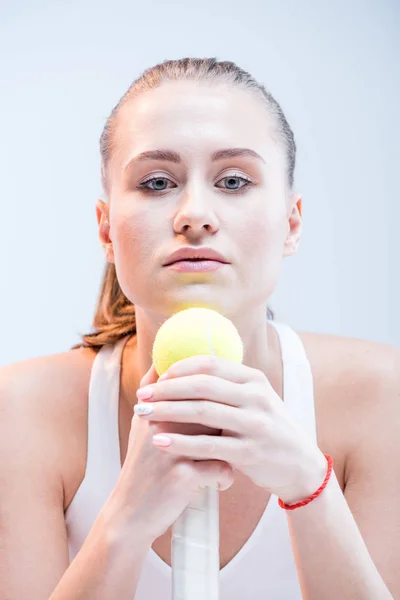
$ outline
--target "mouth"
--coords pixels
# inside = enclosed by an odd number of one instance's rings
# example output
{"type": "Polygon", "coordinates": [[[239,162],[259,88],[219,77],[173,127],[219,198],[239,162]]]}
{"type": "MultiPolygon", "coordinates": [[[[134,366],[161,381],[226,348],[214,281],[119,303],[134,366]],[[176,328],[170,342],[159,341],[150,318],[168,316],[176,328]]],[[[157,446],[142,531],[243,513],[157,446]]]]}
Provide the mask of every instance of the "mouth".
{"type": "Polygon", "coordinates": [[[213,259],[189,258],[187,259],[182,259],[169,264],[167,267],[173,270],[183,272],[189,272],[214,271],[226,266],[226,263],[213,259]]]}
{"type": "Polygon", "coordinates": [[[178,262],[207,262],[205,261],[214,262],[221,262],[219,261],[203,258],[188,258],[184,259],[181,259],[172,263],[169,264],[175,264],[178,262]]]}
{"type": "Polygon", "coordinates": [[[180,248],[171,254],[164,264],[164,266],[168,266],[182,262],[191,263],[198,263],[202,262],[204,263],[213,262],[227,264],[227,261],[223,255],[215,249],[206,247],[200,247],[186,246],[180,248]]]}

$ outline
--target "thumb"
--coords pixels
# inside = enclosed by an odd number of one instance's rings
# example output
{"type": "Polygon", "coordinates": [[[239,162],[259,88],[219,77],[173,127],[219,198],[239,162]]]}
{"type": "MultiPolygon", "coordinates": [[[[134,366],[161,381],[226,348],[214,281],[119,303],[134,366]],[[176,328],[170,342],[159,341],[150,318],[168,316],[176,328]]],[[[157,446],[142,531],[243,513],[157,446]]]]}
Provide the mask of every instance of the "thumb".
{"type": "Polygon", "coordinates": [[[150,384],[155,383],[158,381],[159,376],[155,368],[153,362],[150,368],[140,381],[140,387],[143,387],[150,384]]]}

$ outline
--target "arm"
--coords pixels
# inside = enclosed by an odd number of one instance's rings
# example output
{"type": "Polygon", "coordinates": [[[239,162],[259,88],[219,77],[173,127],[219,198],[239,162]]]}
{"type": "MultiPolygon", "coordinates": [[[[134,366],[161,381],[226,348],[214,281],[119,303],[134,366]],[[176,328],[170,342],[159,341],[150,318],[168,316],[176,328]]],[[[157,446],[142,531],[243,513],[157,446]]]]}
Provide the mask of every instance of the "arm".
{"type": "MultiPolygon", "coordinates": [[[[352,385],[347,407],[350,425],[347,433],[349,441],[346,468],[346,483],[344,497],[333,471],[327,486],[320,496],[307,505],[287,513],[292,545],[304,600],[379,600],[400,599],[400,512],[399,508],[400,488],[399,453],[400,425],[400,352],[393,347],[378,346],[373,358],[374,366],[363,364],[363,375],[355,389],[353,372],[351,379],[352,385]]],[[[315,485],[312,493],[320,484],[315,485]]]]}
{"type": "Polygon", "coordinates": [[[25,369],[21,372],[16,364],[0,370],[0,600],[98,600],[132,600],[144,558],[152,542],[146,538],[138,539],[140,528],[133,532],[117,526],[121,515],[112,493],[105,504],[82,547],[70,565],[64,515],[64,492],[61,474],[61,449],[64,443],[62,435],[62,413],[54,388],[48,394],[37,380],[40,370],[35,362],[33,378],[25,369]]]}
{"type": "Polygon", "coordinates": [[[113,512],[107,503],[100,513],[84,543],[48,600],[115,600],[132,600],[136,590],[143,564],[152,542],[146,539],[140,539],[132,533],[120,531],[114,525],[113,512]]]}

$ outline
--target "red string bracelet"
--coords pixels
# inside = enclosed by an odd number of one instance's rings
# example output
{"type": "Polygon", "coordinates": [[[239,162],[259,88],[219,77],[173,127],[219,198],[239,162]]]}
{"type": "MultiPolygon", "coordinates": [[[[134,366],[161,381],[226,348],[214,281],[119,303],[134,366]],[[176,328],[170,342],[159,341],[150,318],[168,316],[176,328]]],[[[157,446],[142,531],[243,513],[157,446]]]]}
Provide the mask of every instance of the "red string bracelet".
{"type": "Polygon", "coordinates": [[[294,504],[286,504],[278,497],[278,503],[280,507],[288,510],[293,510],[299,507],[306,505],[320,495],[325,488],[328,482],[332,472],[333,461],[331,456],[324,454],[325,458],[327,459],[328,465],[327,472],[324,480],[321,486],[314,493],[304,500],[294,504]]]}

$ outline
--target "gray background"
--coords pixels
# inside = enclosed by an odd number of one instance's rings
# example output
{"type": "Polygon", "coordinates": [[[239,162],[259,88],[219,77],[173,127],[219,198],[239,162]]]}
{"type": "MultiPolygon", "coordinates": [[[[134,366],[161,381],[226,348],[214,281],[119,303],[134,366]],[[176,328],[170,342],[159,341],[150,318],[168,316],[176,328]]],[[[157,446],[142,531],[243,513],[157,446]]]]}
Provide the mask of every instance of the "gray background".
{"type": "Polygon", "coordinates": [[[234,61],[261,81],[280,103],[293,130],[297,145],[296,190],[303,193],[304,232],[297,256],[285,259],[280,282],[270,301],[278,319],[298,329],[367,339],[400,346],[398,238],[400,215],[397,180],[399,157],[399,39],[400,3],[393,1],[280,2],[220,0],[216,2],[103,2],[87,0],[63,2],[37,0],[33,3],[16,2],[0,5],[0,77],[1,275],[2,343],[0,347],[0,365],[69,349],[90,327],[105,260],[97,234],[95,203],[101,192],[98,141],[107,116],[131,83],[144,69],[166,59],[209,56],[234,61]]]}

